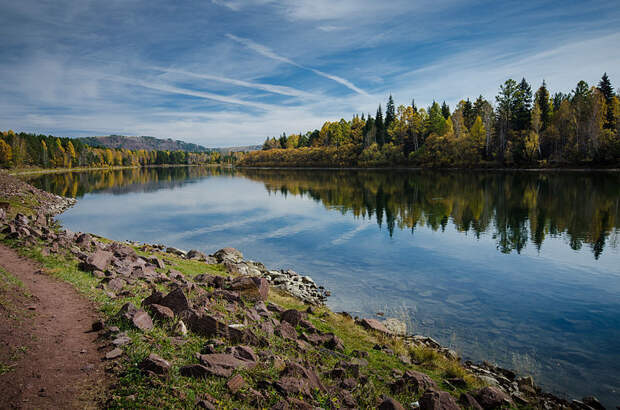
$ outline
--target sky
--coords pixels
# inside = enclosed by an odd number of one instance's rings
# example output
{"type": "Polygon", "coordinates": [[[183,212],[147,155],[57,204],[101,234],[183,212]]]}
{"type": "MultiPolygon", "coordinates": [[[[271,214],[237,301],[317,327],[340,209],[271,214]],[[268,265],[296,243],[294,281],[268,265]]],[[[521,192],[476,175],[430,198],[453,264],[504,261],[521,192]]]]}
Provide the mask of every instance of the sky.
{"type": "Polygon", "coordinates": [[[594,86],[606,71],[615,87],[620,86],[620,8],[617,1],[583,1],[341,0],[200,0],[176,1],[148,0],[0,0],[0,129],[74,137],[117,134],[179,139],[211,147],[259,144],[267,137],[319,129],[326,120],[350,119],[354,113],[373,113],[392,94],[397,105],[412,103],[426,108],[433,100],[445,101],[452,107],[462,99],[483,96],[493,102],[500,84],[509,78],[526,78],[535,90],[545,80],[552,91],[569,92],[580,79],[594,86]]]}

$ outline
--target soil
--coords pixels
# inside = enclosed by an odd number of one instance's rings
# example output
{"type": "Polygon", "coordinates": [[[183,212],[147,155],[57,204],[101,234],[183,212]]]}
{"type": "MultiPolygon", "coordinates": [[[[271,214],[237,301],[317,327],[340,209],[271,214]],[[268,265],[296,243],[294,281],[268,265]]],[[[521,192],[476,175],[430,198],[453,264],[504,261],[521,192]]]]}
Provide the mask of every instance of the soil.
{"type": "Polygon", "coordinates": [[[92,323],[98,319],[94,305],[78,293],[71,285],[39,272],[40,267],[34,262],[20,256],[12,249],[0,244],[0,266],[23,283],[23,288],[15,286],[0,287],[0,296],[3,302],[0,306],[0,364],[11,364],[11,369],[0,375],[0,408],[32,409],[83,408],[99,408],[108,382],[102,359],[101,343],[96,332],[90,332],[92,323]]]}

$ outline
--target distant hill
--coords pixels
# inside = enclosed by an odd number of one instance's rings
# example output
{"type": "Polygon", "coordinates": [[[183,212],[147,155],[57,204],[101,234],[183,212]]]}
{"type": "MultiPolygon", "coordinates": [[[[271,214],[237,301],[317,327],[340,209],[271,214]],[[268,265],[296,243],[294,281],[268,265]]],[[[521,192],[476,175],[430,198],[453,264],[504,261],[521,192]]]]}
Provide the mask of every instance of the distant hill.
{"type": "Polygon", "coordinates": [[[118,148],[134,150],[138,150],[142,149],[147,150],[174,151],[199,152],[208,152],[212,150],[203,146],[178,140],[167,139],[163,139],[147,136],[132,136],[130,137],[118,135],[112,135],[108,136],[100,136],[80,138],[82,142],[93,147],[118,148]]]}
{"type": "Polygon", "coordinates": [[[245,152],[261,150],[262,149],[262,145],[250,145],[248,146],[229,147],[223,148],[214,148],[213,150],[219,152],[223,154],[227,154],[233,152],[241,152],[241,151],[245,152]]]}
{"type": "Polygon", "coordinates": [[[166,139],[162,139],[149,136],[131,136],[111,135],[109,136],[100,136],[79,138],[83,143],[94,147],[107,148],[120,148],[134,150],[138,150],[142,149],[147,150],[173,151],[200,152],[209,152],[214,151],[226,154],[232,152],[261,150],[262,145],[219,148],[209,148],[199,145],[178,140],[166,139]]]}

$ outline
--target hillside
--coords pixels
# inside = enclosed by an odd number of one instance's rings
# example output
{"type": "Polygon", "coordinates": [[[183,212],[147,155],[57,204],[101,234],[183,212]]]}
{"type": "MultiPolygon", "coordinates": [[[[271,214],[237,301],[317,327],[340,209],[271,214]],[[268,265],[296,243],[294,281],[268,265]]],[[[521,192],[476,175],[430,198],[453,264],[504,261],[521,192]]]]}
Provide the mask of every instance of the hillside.
{"type": "Polygon", "coordinates": [[[210,152],[214,151],[223,154],[229,154],[233,152],[250,151],[260,150],[263,145],[216,148],[209,148],[199,145],[169,138],[163,139],[147,136],[131,136],[111,135],[109,136],[101,136],[78,138],[85,144],[94,147],[98,147],[135,150],[167,151],[204,152],[210,152]]]}
{"type": "Polygon", "coordinates": [[[147,136],[134,136],[130,137],[118,135],[111,135],[109,136],[100,136],[81,138],[79,140],[86,144],[94,147],[119,148],[134,150],[165,151],[207,152],[212,150],[203,146],[178,140],[167,139],[163,139],[147,136]]]}

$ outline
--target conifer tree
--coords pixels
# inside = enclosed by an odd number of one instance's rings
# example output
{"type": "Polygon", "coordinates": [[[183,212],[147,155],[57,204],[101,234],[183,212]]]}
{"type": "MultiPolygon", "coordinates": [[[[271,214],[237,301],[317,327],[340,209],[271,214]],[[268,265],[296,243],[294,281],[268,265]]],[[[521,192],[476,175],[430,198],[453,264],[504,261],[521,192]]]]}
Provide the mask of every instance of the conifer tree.
{"type": "Polygon", "coordinates": [[[605,72],[602,77],[598,85],[598,88],[604,96],[607,110],[605,119],[604,128],[609,129],[615,129],[616,123],[613,108],[612,100],[614,96],[614,92],[609,78],[605,72]]]}
{"type": "Polygon", "coordinates": [[[446,120],[449,118],[451,113],[450,112],[449,106],[447,105],[445,101],[443,101],[443,103],[441,107],[441,113],[446,120]]]}
{"type": "Polygon", "coordinates": [[[392,95],[390,95],[388,101],[386,108],[385,119],[384,129],[386,130],[386,135],[385,142],[390,142],[390,137],[388,133],[387,132],[390,128],[391,124],[394,122],[396,115],[395,111],[395,107],[392,95]]]}
{"type": "Polygon", "coordinates": [[[385,142],[385,126],[382,112],[381,105],[379,105],[376,115],[375,121],[376,135],[376,141],[379,146],[383,146],[385,142]]]}
{"type": "Polygon", "coordinates": [[[535,100],[539,107],[541,112],[540,114],[541,122],[541,132],[546,130],[551,123],[552,116],[553,112],[549,92],[546,86],[546,83],[543,79],[543,83],[536,93],[535,100]]]}

